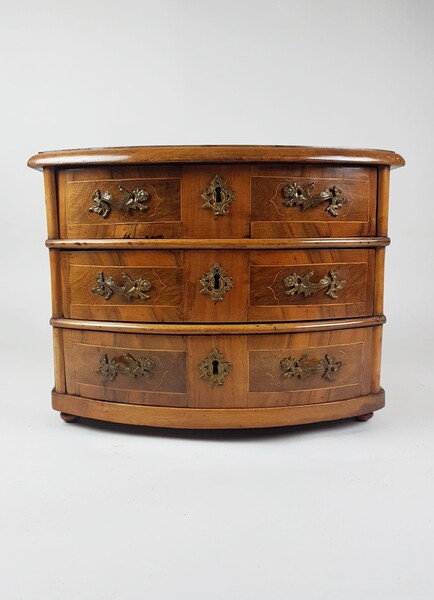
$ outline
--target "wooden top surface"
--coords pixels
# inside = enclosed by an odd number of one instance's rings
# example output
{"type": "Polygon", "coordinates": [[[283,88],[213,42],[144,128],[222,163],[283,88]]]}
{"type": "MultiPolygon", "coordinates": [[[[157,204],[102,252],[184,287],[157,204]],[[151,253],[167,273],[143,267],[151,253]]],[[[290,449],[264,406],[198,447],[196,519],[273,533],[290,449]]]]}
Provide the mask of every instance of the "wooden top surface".
{"type": "Polygon", "coordinates": [[[31,157],[28,162],[29,167],[39,169],[46,167],[77,167],[91,165],[116,164],[201,163],[223,162],[228,163],[274,163],[285,162],[308,163],[358,164],[369,165],[389,165],[393,168],[402,166],[406,163],[401,156],[392,151],[373,149],[358,149],[292,146],[210,145],[208,146],[148,146],[80,149],[43,152],[31,157]]]}

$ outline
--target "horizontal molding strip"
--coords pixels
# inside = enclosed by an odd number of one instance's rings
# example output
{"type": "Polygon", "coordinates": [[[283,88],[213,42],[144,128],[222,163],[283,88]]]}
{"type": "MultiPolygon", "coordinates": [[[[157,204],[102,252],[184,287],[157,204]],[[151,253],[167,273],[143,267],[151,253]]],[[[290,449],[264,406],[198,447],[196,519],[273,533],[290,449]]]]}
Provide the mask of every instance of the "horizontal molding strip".
{"type": "Polygon", "coordinates": [[[301,424],[339,419],[365,414],[383,407],[385,403],[385,391],[380,388],[380,392],[339,401],[308,405],[242,409],[238,408],[212,409],[188,408],[140,405],[101,401],[67,394],[52,392],[52,406],[56,410],[82,417],[127,424],[194,429],[220,429],[259,428],[301,424]]]}
{"type": "Polygon", "coordinates": [[[196,324],[144,323],[93,321],[59,318],[51,318],[50,325],[60,328],[124,333],[174,335],[227,335],[250,334],[297,333],[316,331],[328,331],[353,328],[376,326],[384,324],[387,320],[383,314],[377,316],[323,321],[301,322],[259,323],[215,324],[196,324]]]}
{"type": "Polygon", "coordinates": [[[384,247],[390,245],[390,238],[386,237],[352,237],[350,238],[276,238],[270,239],[266,238],[224,239],[127,239],[50,239],[46,241],[46,247],[56,249],[66,249],[93,250],[104,249],[108,250],[149,249],[159,250],[164,249],[180,250],[185,249],[226,249],[230,250],[235,249],[299,249],[310,248],[314,249],[329,248],[359,248],[384,247]]]}
{"type": "Polygon", "coordinates": [[[199,163],[278,163],[282,162],[375,165],[389,165],[393,168],[402,166],[406,163],[401,156],[393,151],[376,149],[360,149],[294,146],[258,145],[197,145],[193,146],[149,146],[79,149],[42,152],[28,159],[28,166],[37,169],[48,167],[85,167],[93,165],[114,164],[199,163]]]}

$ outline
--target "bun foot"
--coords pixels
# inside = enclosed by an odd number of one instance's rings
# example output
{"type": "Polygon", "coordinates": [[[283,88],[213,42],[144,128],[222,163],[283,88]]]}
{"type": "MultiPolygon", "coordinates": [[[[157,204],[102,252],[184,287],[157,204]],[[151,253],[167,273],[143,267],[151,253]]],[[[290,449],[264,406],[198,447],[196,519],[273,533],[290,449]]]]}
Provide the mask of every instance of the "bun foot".
{"type": "Polygon", "coordinates": [[[75,422],[79,420],[79,417],[77,416],[62,412],[61,411],[60,416],[66,423],[71,423],[75,422]]]}
{"type": "Polygon", "coordinates": [[[364,414],[360,415],[359,415],[353,418],[357,421],[365,422],[372,418],[374,414],[373,412],[372,412],[364,414]]]}

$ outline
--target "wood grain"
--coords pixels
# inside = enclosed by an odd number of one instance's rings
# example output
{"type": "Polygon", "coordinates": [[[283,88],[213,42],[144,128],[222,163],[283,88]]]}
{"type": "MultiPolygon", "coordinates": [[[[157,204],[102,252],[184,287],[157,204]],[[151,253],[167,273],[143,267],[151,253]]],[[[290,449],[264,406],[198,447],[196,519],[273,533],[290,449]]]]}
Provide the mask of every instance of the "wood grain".
{"type": "Polygon", "coordinates": [[[56,172],[54,168],[46,168],[43,173],[44,177],[45,197],[47,228],[48,239],[59,238],[59,229],[58,206],[56,172]]]}
{"type": "Polygon", "coordinates": [[[86,237],[106,238],[153,237],[168,237],[175,238],[181,236],[181,185],[180,170],[177,166],[151,167],[130,167],[120,171],[109,168],[63,170],[59,174],[60,235],[65,238],[86,237]],[[131,210],[126,212],[113,208],[105,218],[88,210],[93,204],[92,197],[95,191],[109,192],[117,202],[123,198],[123,192],[119,190],[119,185],[131,192],[135,189],[143,189],[151,195],[146,203],[149,207],[146,211],[131,210]]]}
{"type": "Polygon", "coordinates": [[[52,406],[56,411],[70,411],[76,415],[92,419],[126,424],[159,427],[189,429],[236,429],[277,427],[343,419],[366,414],[384,407],[385,401],[384,389],[378,393],[347,400],[314,405],[267,408],[230,409],[199,409],[141,406],[99,401],[68,395],[52,393],[52,406]]]}
{"type": "Polygon", "coordinates": [[[388,230],[389,195],[390,175],[390,166],[378,167],[378,188],[377,195],[378,199],[377,206],[377,235],[382,236],[387,236],[388,230]]]}
{"type": "Polygon", "coordinates": [[[182,198],[183,238],[213,238],[220,239],[249,237],[249,201],[250,167],[241,165],[187,165],[182,168],[182,198]],[[235,194],[234,202],[228,206],[228,214],[216,216],[211,209],[203,208],[205,200],[200,196],[216,175],[223,177],[229,187],[235,194]]]}
{"type": "Polygon", "coordinates": [[[198,336],[187,339],[188,356],[187,365],[187,377],[189,384],[188,406],[192,408],[240,408],[248,406],[247,395],[248,386],[247,355],[247,338],[243,336],[229,336],[219,335],[217,336],[198,336]],[[223,385],[212,385],[209,380],[200,376],[199,364],[207,358],[209,354],[215,347],[231,365],[231,371],[226,377],[223,385]]]}
{"type": "Polygon", "coordinates": [[[288,249],[329,248],[362,248],[384,247],[390,245],[390,239],[386,237],[364,237],[358,238],[350,237],[348,238],[290,238],[238,239],[152,239],[76,239],[67,239],[47,240],[45,245],[49,248],[64,249],[87,249],[91,250],[106,249],[124,250],[129,249],[159,250],[168,249],[196,249],[200,250],[209,249],[288,249]]]}
{"type": "Polygon", "coordinates": [[[130,250],[115,252],[66,251],[61,253],[63,290],[63,315],[54,315],[77,319],[176,322],[222,322],[308,320],[367,316],[373,313],[374,266],[375,250],[294,251],[290,253],[282,251],[218,251],[186,252],[151,251],[147,252],[130,250]],[[152,284],[148,299],[129,299],[116,293],[109,299],[94,292],[97,278],[101,273],[106,277],[111,277],[120,284],[124,274],[132,279],[145,278],[152,284]],[[289,295],[284,281],[286,277],[295,274],[302,277],[310,273],[312,282],[317,282],[333,273],[344,285],[333,298],[324,289],[307,297],[303,294],[289,295]],[[216,301],[205,292],[201,281],[214,265],[218,265],[232,281],[232,286],[220,300],[216,301]]]}
{"type": "Polygon", "coordinates": [[[82,251],[62,252],[63,310],[65,317],[80,319],[140,321],[148,322],[183,321],[183,254],[179,252],[147,252],[130,250],[118,252],[86,252],[82,251]],[[134,280],[145,278],[150,282],[152,287],[147,293],[148,299],[136,299],[129,300],[124,296],[117,294],[108,299],[92,291],[96,284],[96,277],[103,272],[105,277],[112,277],[118,284],[122,284],[124,273],[134,280]]]}
{"type": "Polygon", "coordinates": [[[374,297],[374,314],[383,314],[384,290],[384,280],[385,258],[385,248],[377,248],[375,252],[376,259],[375,262],[375,274],[374,297]]]}
{"type": "Polygon", "coordinates": [[[99,400],[129,403],[188,406],[194,408],[231,408],[312,404],[352,398],[369,393],[371,384],[372,327],[337,331],[286,334],[182,336],[133,334],[64,329],[63,336],[67,393],[99,400]],[[106,355],[108,360],[122,360],[127,353],[136,359],[151,358],[155,363],[155,370],[151,377],[133,377],[120,373],[112,382],[98,371],[101,357],[106,355]],[[342,364],[331,382],[318,371],[305,378],[283,376],[281,361],[288,356],[300,361],[306,355],[316,364],[327,355],[342,364]],[[214,384],[201,373],[199,366],[215,348],[231,366],[222,384],[214,384]]]}
{"type": "Polygon", "coordinates": [[[260,238],[287,237],[316,237],[363,236],[375,234],[376,200],[376,188],[377,170],[373,168],[297,165],[253,166],[251,184],[251,236],[260,238]],[[303,209],[299,206],[284,206],[282,193],[285,185],[296,184],[303,187],[314,182],[312,195],[317,196],[324,190],[338,187],[347,201],[338,211],[338,215],[334,216],[327,211],[328,202],[321,202],[314,207],[303,209]]]}
{"type": "Polygon", "coordinates": [[[148,336],[128,334],[87,332],[76,330],[64,330],[64,340],[66,383],[68,393],[108,401],[124,402],[134,404],[177,406],[187,406],[185,371],[186,352],[185,339],[180,336],[148,336]],[[155,363],[152,375],[148,378],[139,376],[135,378],[125,374],[120,374],[112,381],[98,372],[101,356],[106,355],[109,360],[121,358],[130,353],[137,361],[141,358],[151,358],[155,363]]]}
{"type": "Polygon", "coordinates": [[[234,335],[241,334],[252,335],[258,333],[272,333],[276,332],[287,333],[337,330],[382,325],[387,321],[383,314],[370,317],[361,317],[350,319],[339,319],[326,321],[267,323],[243,323],[229,324],[225,323],[213,324],[199,324],[139,323],[96,321],[89,321],[59,318],[54,318],[50,320],[51,325],[68,329],[83,329],[91,331],[105,331],[125,333],[153,333],[161,335],[216,335],[220,333],[224,335],[230,334],[234,335]]]}
{"type": "Polygon", "coordinates": [[[66,393],[67,390],[66,385],[65,362],[64,353],[63,329],[54,327],[53,330],[53,347],[54,369],[54,379],[55,383],[54,388],[57,393],[66,393]]]}
{"type": "Polygon", "coordinates": [[[185,302],[185,311],[186,321],[199,323],[204,322],[238,322],[247,321],[248,315],[249,283],[249,252],[211,251],[205,250],[201,252],[185,252],[185,259],[184,294],[185,302]],[[209,295],[200,293],[203,288],[199,280],[206,274],[215,263],[218,263],[233,280],[233,288],[227,291],[224,297],[221,301],[214,302],[209,295]]]}
{"type": "Polygon", "coordinates": [[[307,251],[295,250],[290,252],[281,251],[257,252],[250,252],[250,303],[248,317],[250,321],[316,320],[321,319],[330,319],[371,315],[373,310],[373,297],[375,250],[313,250],[307,251]],[[308,296],[298,293],[291,295],[287,293],[290,289],[285,284],[285,278],[294,274],[301,277],[311,273],[310,281],[316,283],[333,272],[338,280],[345,281],[341,290],[336,291],[336,299],[326,294],[330,287],[308,296]]]}
{"type": "Polygon", "coordinates": [[[28,166],[39,169],[51,166],[72,166],[79,167],[84,164],[91,165],[124,165],[152,163],[241,163],[245,162],[258,163],[280,162],[348,164],[404,166],[405,162],[401,156],[389,150],[367,149],[357,149],[325,147],[258,145],[204,145],[200,146],[154,146],[99,148],[42,152],[31,157],[28,162],[28,166]]]}
{"type": "Polygon", "coordinates": [[[248,338],[249,370],[249,383],[248,406],[258,406],[309,405],[360,396],[369,393],[372,343],[372,328],[363,328],[356,330],[350,330],[308,333],[304,334],[253,336],[248,338]],[[331,381],[325,379],[320,371],[301,379],[297,377],[284,377],[282,373],[281,360],[290,357],[299,360],[303,357],[308,357],[309,364],[316,364],[328,354],[341,365],[331,381]]]}

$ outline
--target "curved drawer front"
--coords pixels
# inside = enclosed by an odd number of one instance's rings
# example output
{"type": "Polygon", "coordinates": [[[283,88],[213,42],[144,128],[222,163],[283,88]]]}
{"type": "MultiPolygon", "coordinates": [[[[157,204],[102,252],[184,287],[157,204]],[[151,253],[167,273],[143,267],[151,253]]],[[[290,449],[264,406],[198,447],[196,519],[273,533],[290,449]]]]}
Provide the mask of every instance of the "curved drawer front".
{"type": "Polygon", "coordinates": [[[251,236],[259,238],[288,237],[330,237],[363,236],[375,234],[377,169],[373,168],[329,166],[295,165],[279,166],[253,166],[251,174],[251,236]]]}
{"type": "Polygon", "coordinates": [[[372,315],[373,309],[375,250],[369,249],[358,250],[224,251],[205,250],[201,251],[61,251],[63,314],[66,318],[142,322],[179,322],[204,323],[285,321],[329,319],[372,315]]]}
{"type": "Polygon", "coordinates": [[[203,165],[172,165],[83,168],[60,170],[58,177],[60,232],[61,238],[167,238],[218,239],[300,237],[342,237],[375,235],[377,169],[372,167],[317,166],[307,165],[257,165],[209,164],[203,165]]]}
{"type": "Polygon", "coordinates": [[[204,408],[248,408],[315,404],[352,398],[380,390],[375,382],[371,384],[371,363],[374,326],[357,329],[311,333],[244,335],[155,335],[124,333],[94,332],[83,330],[63,330],[67,393],[92,399],[134,404],[204,408]]]}
{"type": "Polygon", "coordinates": [[[63,315],[68,318],[116,321],[153,322],[227,323],[331,319],[372,315],[373,308],[375,250],[273,250],[231,251],[227,250],[181,251],[150,251],[142,250],[61,252],[63,315]]]}
{"type": "Polygon", "coordinates": [[[135,167],[116,167],[77,169],[64,170],[59,172],[59,203],[60,233],[62,238],[115,238],[172,237],[176,238],[181,236],[181,168],[176,166],[139,166],[135,167]]]}

